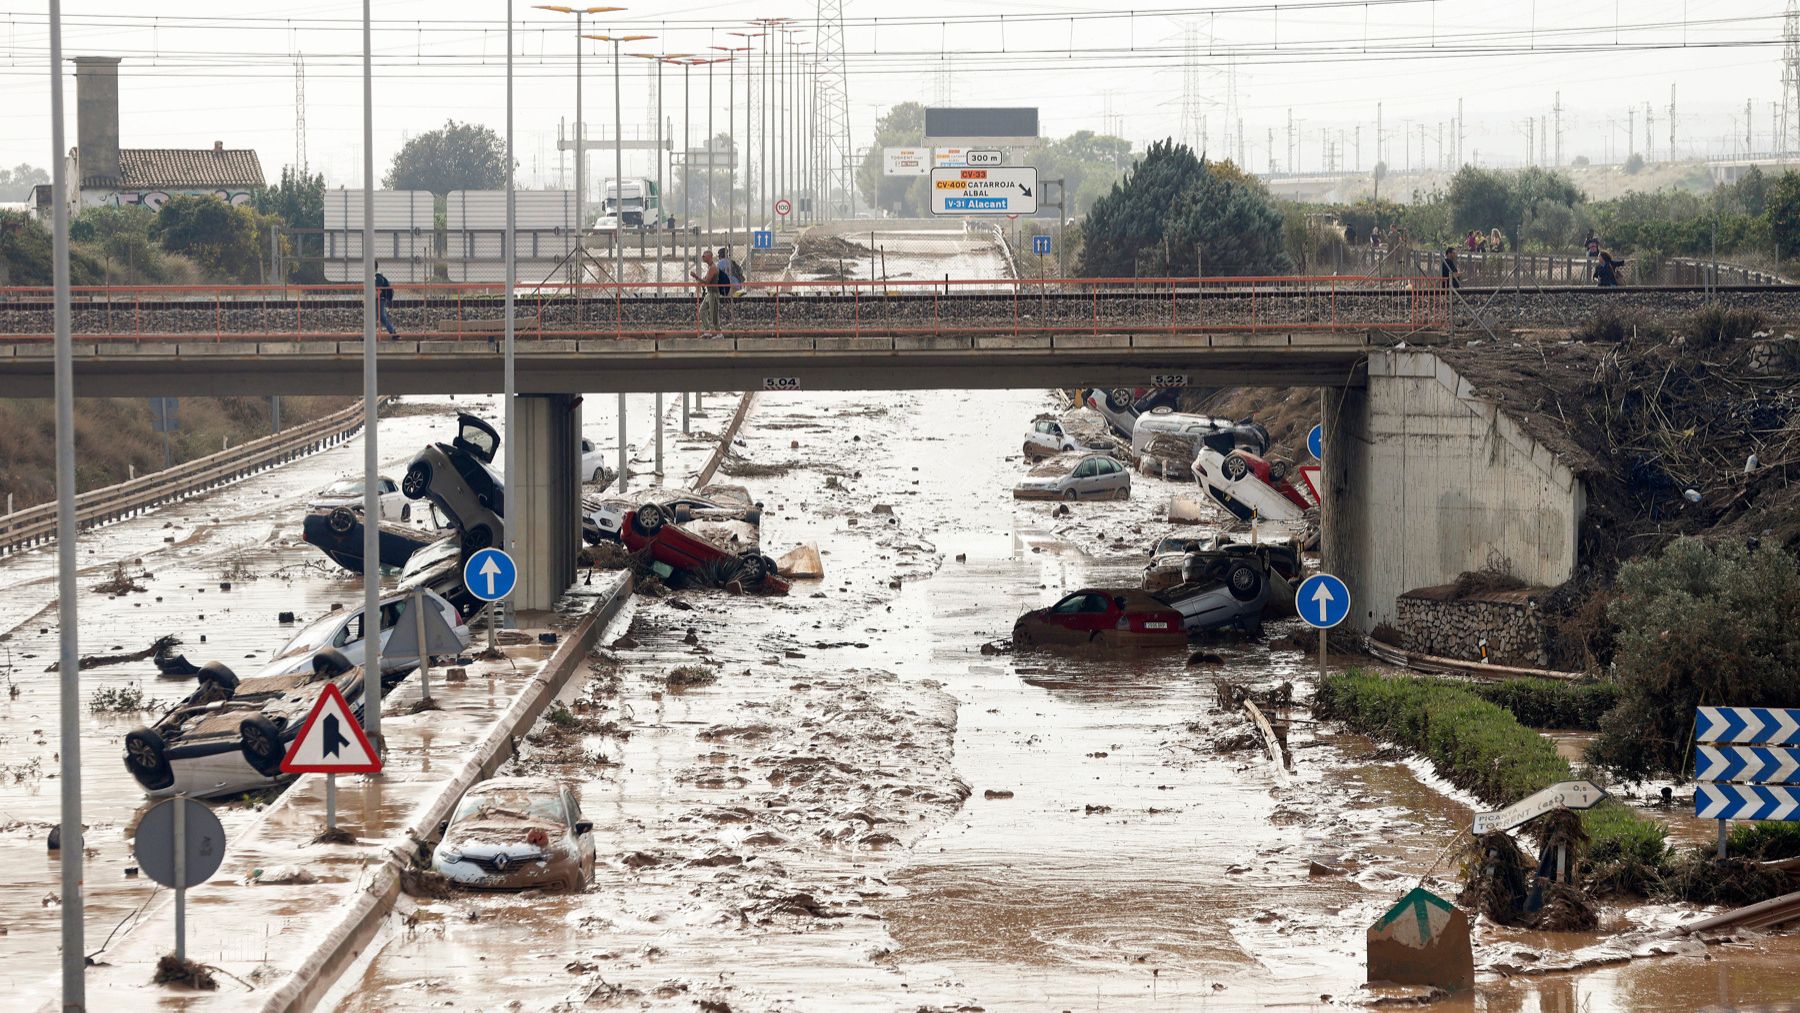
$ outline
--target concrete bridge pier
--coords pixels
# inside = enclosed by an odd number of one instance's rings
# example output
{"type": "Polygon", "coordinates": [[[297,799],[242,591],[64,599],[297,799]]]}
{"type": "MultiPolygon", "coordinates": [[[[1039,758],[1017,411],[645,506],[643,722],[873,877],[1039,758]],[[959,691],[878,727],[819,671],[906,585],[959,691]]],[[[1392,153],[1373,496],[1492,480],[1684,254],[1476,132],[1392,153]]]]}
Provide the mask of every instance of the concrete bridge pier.
{"type": "Polygon", "coordinates": [[[505,504],[510,549],[517,563],[520,578],[511,603],[516,611],[542,611],[551,609],[559,597],[574,583],[580,546],[580,460],[581,414],[578,396],[567,394],[518,395],[515,413],[515,465],[520,473],[513,479],[517,502],[505,504]]]}
{"type": "Polygon", "coordinates": [[[1345,624],[1369,633],[1376,625],[1397,623],[1397,597],[1407,591],[1449,583],[1465,572],[1499,567],[1532,586],[1548,587],[1563,583],[1575,573],[1587,489],[1573,467],[1491,399],[1477,395],[1471,383],[1433,351],[1379,349],[1369,354],[1366,387],[1328,387],[1323,390],[1324,459],[1322,465],[1322,567],[1346,581],[1354,600],[1345,624]]]}

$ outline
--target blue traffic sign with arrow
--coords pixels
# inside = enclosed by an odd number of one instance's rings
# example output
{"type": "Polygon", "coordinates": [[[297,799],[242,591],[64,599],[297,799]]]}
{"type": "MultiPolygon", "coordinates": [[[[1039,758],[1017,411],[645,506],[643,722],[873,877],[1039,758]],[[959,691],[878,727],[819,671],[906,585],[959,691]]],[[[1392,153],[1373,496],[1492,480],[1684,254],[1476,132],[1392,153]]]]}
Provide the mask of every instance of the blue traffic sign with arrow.
{"type": "Polygon", "coordinates": [[[774,244],[774,233],[770,230],[753,230],[752,235],[752,249],[772,249],[774,244]]]}
{"type": "Polygon", "coordinates": [[[1310,431],[1307,440],[1308,450],[1314,458],[1323,461],[1323,433],[1322,424],[1316,424],[1310,431]]]}
{"type": "Polygon", "coordinates": [[[1308,625],[1321,629],[1333,627],[1342,622],[1348,615],[1351,599],[1350,592],[1342,580],[1332,575],[1320,573],[1306,578],[1296,592],[1295,603],[1299,615],[1308,625]]]}
{"type": "Polygon", "coordinates": [[[518,574],[514,560],[501,549],[489,547],[477,551],[470,556],[463,569],[463,580],[465,588],[475,597],[483,601],[497,601],[509,595],[516,585],[518,574]]]}
{"type": "Polygon", "coordinates": [[[1052,253],[1052,237],[1048,235],[1037,235],[1033,237],[1033,252],[1041,257],[1052,253]]]}
{"type": "Polygon", "coordinates": [[[1702,745],[1697,748],[1695,762],[1695,780],[1725,782],[1747,782],[1761,784],[1785,784],[1800,783],[1800,749],[1779,747],[1723,746],[1702,745]]]}

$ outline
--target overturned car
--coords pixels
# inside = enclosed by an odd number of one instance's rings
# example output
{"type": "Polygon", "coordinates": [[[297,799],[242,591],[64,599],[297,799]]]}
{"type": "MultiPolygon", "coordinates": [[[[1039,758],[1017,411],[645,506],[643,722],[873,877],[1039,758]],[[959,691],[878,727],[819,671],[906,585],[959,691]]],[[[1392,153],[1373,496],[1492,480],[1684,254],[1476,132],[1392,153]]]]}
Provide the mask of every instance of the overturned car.
{"type": "Polygon", "coordinates": [[[756,527],[744,520],[719,519],[711,521],[695,520],[686,525],[677,523],[669,510],[656,503],[645,503],[625,514],[620,530],[621,541],[631,553],[646,552],[650,559],[668,569],[668,577],[696,585],[725,587],[735,583],[743,589],[765,594],[785,595],[791,587],[778,573],[776,562],[759,550],[756,527]]]}
{"type": "Polygon", "coordinates": [[[1195,479],[1210,498],[1240,520],[1294,521],[1301,519],[1314,504],[1291,482],[1293,467],[1285,461],[1267,459],[1244,450],[1222,452],[1210,446],[1199,450],[1192,464],[1195,479]]]}
{"type": "MultiPolygon", "coordinates": [[[[340,505],[333,508],[312,510],[303,520],[302,535],[304,541],[315,546],[341,567],[356,572],[363,570],[364,524],[362,513],[340,505]]],[[[378,525],[379,566],[394,568],[403,567],[416,551],[446,536],[443,531],[427,530],[407,524],[384,522],[378,525]]]]}
{"type": "Polygon", "coordinates": [[[460,543],[465,553],[504,543],[504,486],[501,476],[492,466],[500,442],[498,432],[489,424],[476,416],[464,413],[458,416],[458,435],[448,443],[429,444],[413,458],[401,483],[401,492],[410,500],[428,499],[436,505],[460,534],[460,543]]]}

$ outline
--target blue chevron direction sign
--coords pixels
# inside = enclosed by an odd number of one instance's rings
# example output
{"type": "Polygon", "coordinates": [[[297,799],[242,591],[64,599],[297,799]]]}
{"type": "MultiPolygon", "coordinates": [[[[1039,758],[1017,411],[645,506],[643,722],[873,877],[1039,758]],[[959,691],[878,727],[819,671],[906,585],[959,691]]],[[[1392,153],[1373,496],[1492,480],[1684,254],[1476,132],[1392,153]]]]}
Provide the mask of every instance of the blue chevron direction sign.
{"type": "Polygon", "coordinates": [[[1775,786],[1719,784],[1698,784],[1695,795],[1696,817],[1723,820],[1793,820],[1800,816],[1800,788],[1775,786]]]}
{"type": "Polygon", "coordinates": [[[1800,745],[1800,709],[1744,707],[1699,707],[1697,711],[1695,742],[1737,744],[1800,745]]]}
{"type": "Polygon", "coordinates": [[[1704,745],[1698,747],[1695,762],[1695,780],[1714,782],[1744,782],[1756,784],[1800,784],[1800,749],[1777,747],[1745,746],[1716,746],[1704,745]]]}

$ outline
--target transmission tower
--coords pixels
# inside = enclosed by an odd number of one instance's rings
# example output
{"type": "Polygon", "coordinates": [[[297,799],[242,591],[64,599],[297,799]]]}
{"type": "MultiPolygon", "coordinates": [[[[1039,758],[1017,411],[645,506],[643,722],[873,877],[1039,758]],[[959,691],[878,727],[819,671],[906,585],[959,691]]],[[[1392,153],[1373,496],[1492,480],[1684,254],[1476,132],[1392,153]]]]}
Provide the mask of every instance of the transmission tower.
{"type": "Polygon", "coordinates": [[[295,108],[295,166],[300,173],[304,174],[308,167],[306,138],[305,97],[305,76],[303,55],[296,53],[294,60],[295,108]]]}
{"type": "Polygon", "coordinates": [[[1184,56],[1183,67],[1183,85],[1180,115],[1180,135],[1184,143],[1198,153],[1205,153],[1206,141],[1200,82],[1201,74],[1199,47],[1198,26],[1190,22],[1183,25],[1182,38],[1184,56]]]}
{"type": "Polygon", "coordinates": [[[1784,40],[1780,135],[1778,141],[1783,152],[1792,150],[1794,146],[1800,146],[1800,0],[1788,0],[1784,22],[1784,40]]]}
{"type": "Polygon", "coordinates": [[[846,219],[851,216],[853,204],[853,171],[843,25],[844,0],[818,0],[816,19],[818,92],[821,114],[823,156],[825,163],[826,203],[846,219]]]}

